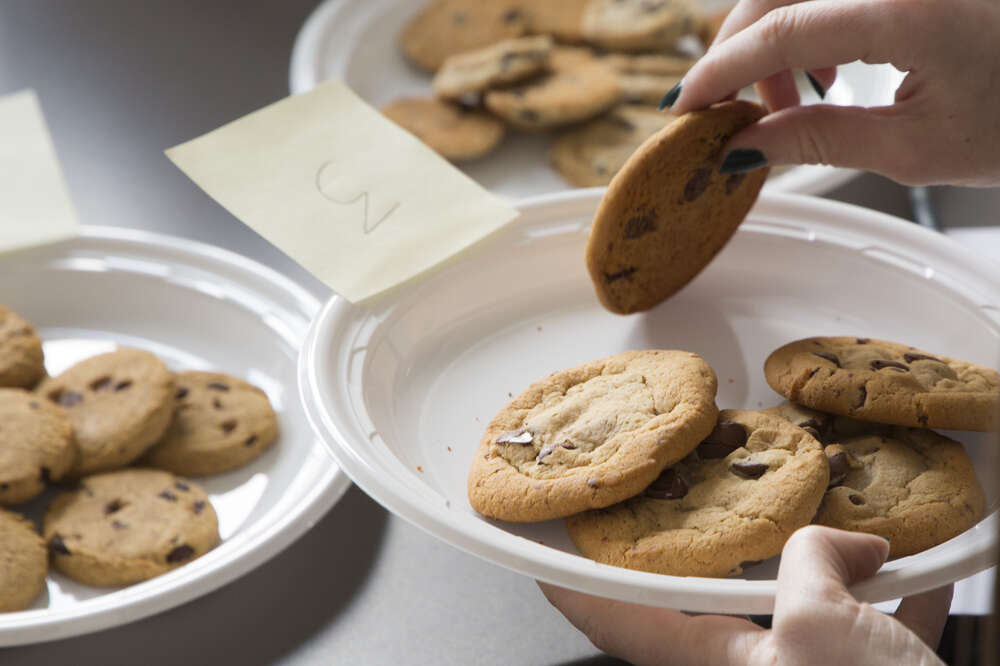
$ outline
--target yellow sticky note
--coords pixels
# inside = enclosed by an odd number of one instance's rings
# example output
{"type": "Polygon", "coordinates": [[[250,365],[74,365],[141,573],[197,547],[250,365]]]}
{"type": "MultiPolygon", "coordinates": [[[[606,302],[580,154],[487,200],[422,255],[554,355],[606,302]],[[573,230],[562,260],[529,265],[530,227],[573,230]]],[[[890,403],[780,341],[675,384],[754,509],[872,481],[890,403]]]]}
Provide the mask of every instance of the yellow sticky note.
{"type": "Polygon", "coordinates": [[[0,98],[0,252],[24,248],[70,238],[78,234],[78,223],[61,170],[36,94],[31,89],[0,98]]]}
{"type": "Polygon", "coordinates": [[[284,99],[198,138],[168,150],[167,155],[189,177],[228,210],[352,303],[363,300],[413,277],[475,243],[517,216],[517,212],[358,98],[350,89],[338,82],[328,82],[307,93],[284,99]]]}

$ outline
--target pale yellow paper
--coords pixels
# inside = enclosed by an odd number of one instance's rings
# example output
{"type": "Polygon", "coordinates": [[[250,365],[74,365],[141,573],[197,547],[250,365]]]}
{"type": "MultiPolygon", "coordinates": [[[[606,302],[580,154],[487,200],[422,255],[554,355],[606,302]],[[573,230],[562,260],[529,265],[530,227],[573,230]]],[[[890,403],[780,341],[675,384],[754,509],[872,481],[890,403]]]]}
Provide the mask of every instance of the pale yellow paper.
{"type": "Polygon", "coordinates": [[[517,212],[492,195],[412,136],[372,109],[341,83],[330,81],[307,93],[285,99],[166,152],[170,159],[220,204],[352,303],[362,300],[399,284],[454,255],[516,217],[517,212]]]}
{"type": "Polygon", "coordinates": [[[61,171],[59,164],[35,91],[27,90],[0,98],[0,253],[74,237],[78,232],[78,222],[61,171]]]}

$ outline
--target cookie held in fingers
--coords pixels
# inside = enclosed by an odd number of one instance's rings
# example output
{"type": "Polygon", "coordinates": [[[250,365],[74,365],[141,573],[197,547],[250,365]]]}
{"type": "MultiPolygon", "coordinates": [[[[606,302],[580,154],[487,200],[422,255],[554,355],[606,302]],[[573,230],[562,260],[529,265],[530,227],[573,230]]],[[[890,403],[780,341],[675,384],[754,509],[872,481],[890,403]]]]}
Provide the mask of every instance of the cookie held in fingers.
{"type": "Polygon", "coordinates": [[[89,358],[73,366],[58,376],[46,379],[36,390],[37,396],[62,408],[72,424],[79,452],[76,463],[70,473],[75,476],[118,468],[133,462],[162,437],[168,426],[172,415],[174,388],[173,376],[162,362],[152,354],[140,349],[122,348],[115,351],[89,358]]]}
{"type": "Polygon", "coordinates": [[[10,612],[25,609],[34,601],[45,587],[45,579],[48,567],[45,544],[32,523],[13,512],[0,509],[0,612],[10,612]]]}
{"type": "Polygon", "coordinates": [[[410,61],[419,67],[430,72],[436,71],[450,56],[487,46],[502,40],[521,36],[527,31],[527,19],[515,0],[431,0],[406,25],[400,38],[403,52],[410,61]]]}
{"type": "Polygon", "coordinates": [[[0,387],[32,388],[45,376],[44,355],[41,340],[29,322],[16,313],[0,305],[0,387]]]}
{"type": "Polygon", "coordinates": [[[189,371],[175,375],[176,390],[173,420],[164,437],[143,457],[144,464],[185,476],[200,476],[218,474],[244,465],[256,458],[274,443],[277,433],[277,419],[266,394],[260,389],[240,379],[219,373],[189,371]]]}
{"type": "Polygon", "coordinates": [[[467,94],[484,92],[489,88],[512,84],[544,71],[548,65],[548,60],[553,47],[552,38],[545,35],[505,40],[489,47],[449,57],[436,74],[432,84],[436,96],[451,99],[458,99],[467,94]]]}
{"type": "Polygon", "coordinates": [[[0,505],[17,505],[41,494],[49,481],[58,481],[70,470],[76,461],[77,452],[72,425],[62,410],[36,395],[23,389],[0,389],[0,505]]]}
{"type": "Polygon", "coordinates": [[[708,109],[682,115],[651,137],[634,153],[612,181],[597,210],[586,249],[586,264],[600,302],[610,312],[626,314],[647,310],[671,296],[696,276],[723,248],[751,208],[767,176],[767,168],[744,174],[726,175],[720,173],[721,154],[730,137],[765,115],[765,108],[744,100],[717,104],[708,109]]]}
{"type": "Polygon", "coordinates": [[[486,155],[498,146],[505,133],[504,125],[500,120],[480,110],[467,108],[451,102],[429,98],[405,98],[389,104],[381,110],[385,116],[414,135],[432,149],[446,159],[457,162],[475,159],[486,155]]]}
{"type": "Polygon", "coordinates": [[[899,557],[917,553],[949,540],[975,525],[985,514],[985,497],[968,454],[960,443],[927,429],[877,424],[831,415],[786,403],[768,411],[779,414],[805,429],[819,432],[831,470],[829,487],[813,522],[836,528],[879,535],[890,540],[890,557],[899,557]]]}
{"type": "Polygon", "coordinates": [[[134,468],[86,477],[77,489],[62,493],[53,501],[44,518],[43,535],[49,549],[53,568],[77,581],[94,586],[127,585],[152,578],[189,562],[211,550],[219,541],[217,516],[205,492],[195,484],[164,471],[134,468]]]}
{"type": "Polygon", "coordinates": [[[853,337],[813,337],[789,343],[774,351],[765,362],[765,377],[770,387],[789,400],[817,410],[868,421],[914,427],[982,431],[994,430],[998,427],[997,413],[1000,408],[1000,375],[993,369],[890,341],[853,337]]]}
{"type": "Polygon", "coordinates": [[[714,429],[687,458],[665,471],[639,495],[617,505],[568,517],[565,521],[571,538],[583,556],[614,566],[669,575],[721,577],[740,573],[746,565],[778,555],[793,531],[811,522],[828,484],[828,465],[819,442],[803,430],[778,417],[754,411],[723,410],[714,429]]]}
{"type": "Polygon", "coordinates": [[[629,351],[557,372],[531,385],[498,413],[488,426],[473,461],[468,478],[468,494],[472,507],[486,517],[519,522],[534,522],[567,516],[591,508],[608,506],[642,491],[665,467],[684,457],[713,427],[717,413],[714,401],[717,385],[715,374],[705,361],[691,352],[667,350],[629,351]]]}

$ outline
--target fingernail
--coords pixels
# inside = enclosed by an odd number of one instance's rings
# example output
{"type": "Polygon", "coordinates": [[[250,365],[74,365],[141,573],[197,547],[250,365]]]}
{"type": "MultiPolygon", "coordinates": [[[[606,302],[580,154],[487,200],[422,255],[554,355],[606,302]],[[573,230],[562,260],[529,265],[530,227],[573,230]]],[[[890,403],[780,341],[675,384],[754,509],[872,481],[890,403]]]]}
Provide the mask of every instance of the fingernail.
{"type": "Polygon", "coordinates": [[[825,89],[813,75],[807,71],[805,74],[812,87],[817,94],[821,99],[825,99],[826,91],[825,89]]]}
{"type": "Polygon", "coordinates": [[[754,149],[734,149],[726,156],[719,169],[720,173],[724,174],[741,173],[764,167],[767,165],[767,159],[761,151],[754,149]]]}
{"type": "Polygon", "coordinates": [[[668,91],[661,100],[658,105],[658,109],[662,111],[666,108],[673,106],[681,92],[683,82],[678,82],[675,86],[668,91]]]}

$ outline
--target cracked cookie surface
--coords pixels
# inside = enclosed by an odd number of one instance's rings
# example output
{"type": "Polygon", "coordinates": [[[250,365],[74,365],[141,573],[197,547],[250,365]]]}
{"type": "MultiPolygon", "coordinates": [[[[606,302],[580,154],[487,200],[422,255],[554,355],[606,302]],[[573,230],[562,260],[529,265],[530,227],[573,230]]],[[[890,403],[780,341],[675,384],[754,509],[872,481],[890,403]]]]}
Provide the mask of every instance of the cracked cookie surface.
{"type": "Polygon", "coordinates": [[[30,392],[20,389],[0,389],[0,505],[15,505],[33,498],[44,490],[48,481],[58,481],[71,469],[76,460],[77,450],[72,426],[62,410],[30,392]]]}
{"type": "Polygon", "coordinates": [[[746,101],[724,102],[705,110],[682,115],[645,141],[614,177],[597,210],[586,249],[586,264],[599,301],[611,312],[625,314],[648,310],[675,293],[695,277],[723,248],[751,208],[768,174],[767,168],[744,174],[719,174],[723,148],[731,135],[765,115],[763,107],[746,101]]]}
{"type": "Polygon", "coordinates": [[[713,428],[717,412],[714,402],[717,385],[715,374],[705,361],[691,352],[664,350],[626,352],[555,373],[534,383],[498,413],[488,426],[474,458],[468,480],[468,494],[472,507],[487,517],[520,522],[534,522],[567,516],[591,508],[607,506],[640,492],[667,466],[684,457],[713,428]]]}
{"type": "Polygon", "coordinates": [[[867,421],[913,427],[984,431],[997,429],[997,412],[1000,408],[1000,374],[989,368],[889,341],[852,337],[813,337],[790,343],[773,352],[765,363],[765,376],[769,385],[788,400],[818,410],[867,421]]]}
{"type": "Polygon", "coordinates": [[[830,483],[814,522],[841,529],[877,534],[890,540],[890,557],[898,557],[921,552],[960,534],[980,520],[985,512],[985,496],[976,476],[973,463],[960,443],[926,429],[876,424],[824,413],[786,403],[767,411],[781,416],[809,431],[818,433],[829,463],[830,483]]]}
{"type": "Polygon", "coordinates": [[[719,577],[741,573],[744,566],[778,555],[789,535],[812,520],[828,483],[828,467],[820,443],[807,432],[774,415],[744,410],[720,411],[716,427],[687,458],[665,471],[639,495],[617,505],[568,517],[566,523],[571,538],[584,556],[609,565],[670,575],[719,577]]]}
{"type": "Polygon", "coordinates": [[[53,568],[80,582],[97,586],[127,585],[154,577],[191,561],[212,549],[219,541],[217,515],[205,492],[195,484],[164,471],[135,468],[91,476],[82,480],[78,489],[62,493],[55,499],[44,517],[43,534],[51,555],[53,568]]]}

